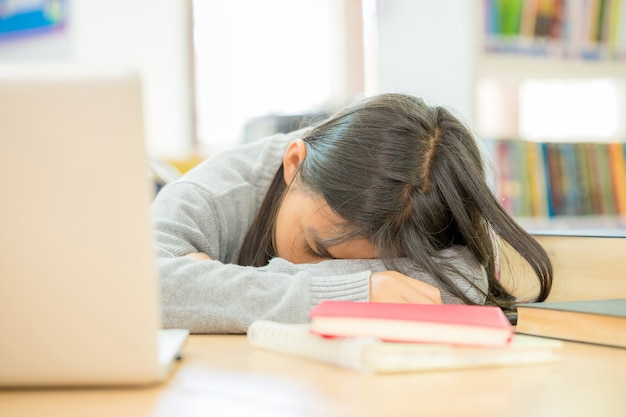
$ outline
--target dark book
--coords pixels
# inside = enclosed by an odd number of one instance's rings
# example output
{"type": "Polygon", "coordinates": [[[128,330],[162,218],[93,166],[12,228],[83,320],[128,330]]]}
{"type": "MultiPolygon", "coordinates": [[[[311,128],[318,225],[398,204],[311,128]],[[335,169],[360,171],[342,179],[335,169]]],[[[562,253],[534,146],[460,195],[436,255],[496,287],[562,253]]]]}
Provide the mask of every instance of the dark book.
{"type": "Polygon", "coordinates": [[[593,300],[558,302],[547,302],[520,304],[517,309],[518,314],[516,332],[531,335],[626,348],[626,299],[608,299],[606,300],[593,300]]]}

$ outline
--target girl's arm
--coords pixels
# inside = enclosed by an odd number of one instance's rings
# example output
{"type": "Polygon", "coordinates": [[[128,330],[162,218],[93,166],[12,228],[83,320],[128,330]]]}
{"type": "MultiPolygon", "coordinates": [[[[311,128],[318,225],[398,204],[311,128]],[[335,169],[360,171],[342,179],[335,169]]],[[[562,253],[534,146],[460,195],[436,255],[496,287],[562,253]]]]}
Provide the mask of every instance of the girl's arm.
{"type": "Polygon", "coordinates": [[[244,200],[251,194],[242,190],[229,194],[242,201],[224,200],[229,197],[212,194],[196,183],[183,181],[169,185],[161,191],[153,204],[158,270],[161,282],[162,314],[164,327],[182,327],[196,333],[244,333],[251,322],[259,318],[290,322],[302,322],[307,320],[309,310],[324,299],[368,301],[370,272],[364,268],[331,268],[318,266],[308,270],[286,262],[274,262],[263,268],[245,267],[234,264],[241,243],[254,213],[246,213],[257,202],[244,200]],[[206,253],[212,260],[198,262],[187,255],[199,252],[206,253]],[[219,204],[229,209],[222,209],[219,204]]]}

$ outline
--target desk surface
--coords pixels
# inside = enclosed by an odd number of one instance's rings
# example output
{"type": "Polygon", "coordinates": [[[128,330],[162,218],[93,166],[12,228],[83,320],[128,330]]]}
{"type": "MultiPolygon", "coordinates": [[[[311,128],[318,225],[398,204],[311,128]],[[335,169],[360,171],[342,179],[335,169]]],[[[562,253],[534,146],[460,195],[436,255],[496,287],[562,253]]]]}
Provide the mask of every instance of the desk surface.
{"type": "Polygon", "coordinates": [[[303,359],[278,354],[251,347],[244,336],[194,336],[190,337],[185,348],[186,356],[177,366],[168,382],[158,386],[143,388],[52,390],[0,390],[0,416],[7,417],[47,416],[110,416],[114,417],[167,416],[359,416],[493,416],[626,416],[626,349],[604,347],[575,343],[565,343],[561,360],[556,363],[530,366],[387,375],[369,375],[303,359]]]}

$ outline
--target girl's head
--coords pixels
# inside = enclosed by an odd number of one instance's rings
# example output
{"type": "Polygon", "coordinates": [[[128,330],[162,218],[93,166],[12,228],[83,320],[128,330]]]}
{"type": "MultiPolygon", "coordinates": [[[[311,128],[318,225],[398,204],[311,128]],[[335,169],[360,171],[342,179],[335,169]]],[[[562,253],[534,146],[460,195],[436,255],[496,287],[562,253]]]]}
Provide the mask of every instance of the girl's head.
{"type": "Polygon", "coordinates": [[[393,258],[407,257],[449,286],[453,294],[466,299],[447,277],[449,272],[436,261],[441,250],[456,245],[467,246],[479,262],[487,268],[495,298],[508,296],[495,279],[494,265],[495,249],[490,230],[494,231],[528,259],[542,282],[550,280],[549,262],[540,247],[505,212],[487,185],[480,151],[471,132],[445,108],[430,106],[412,95],[386,94],[364,100],[339,112],[313,129],[300,141],[292,142],[286,152],[280,176],[288,186],[279,199],[274,197],[276,214],[273,254],[295,262],[310,262],[324,258],[381,258],[392,262],[393,258]]]}
{"type": "Polygon", "coordinates": [[[480,251],[487,229],[473,191],[486,185],[480,152],[470,132],[443,107],[430,107],[415,97],[396,94],[388,94],[371,98],[345,110],[317,127],[304,138],[306,145],[306,156],[301,162],[298,179],[312,194],[321,196],[345,222],[347,239],[362,237],[372,242],[379,250],[382,257],[410,256],[414,253],[433,255],[438,251],[456,244],[476,246],[480,251]]]}

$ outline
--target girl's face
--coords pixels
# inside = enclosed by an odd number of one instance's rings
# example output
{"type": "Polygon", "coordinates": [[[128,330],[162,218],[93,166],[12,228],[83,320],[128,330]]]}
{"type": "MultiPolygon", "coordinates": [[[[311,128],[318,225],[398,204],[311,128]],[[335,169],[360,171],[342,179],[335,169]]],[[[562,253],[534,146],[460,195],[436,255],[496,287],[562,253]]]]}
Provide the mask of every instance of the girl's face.
{"type": "Polygon", "coordinates": [[[363,238],[355,239],[330,246],[323,244],[327,239],[338,236],[341,231],[338,225],[342,224],[343,220],[327,206],[326,201],[320,197],[314,197],[296,184],[288,190],[279,208],[275,228],[275,237],[276,255],[293,263],[314,263],[330,259],[371,259],[378,258],[378,252],[374,244],[363,238]]]}

